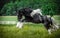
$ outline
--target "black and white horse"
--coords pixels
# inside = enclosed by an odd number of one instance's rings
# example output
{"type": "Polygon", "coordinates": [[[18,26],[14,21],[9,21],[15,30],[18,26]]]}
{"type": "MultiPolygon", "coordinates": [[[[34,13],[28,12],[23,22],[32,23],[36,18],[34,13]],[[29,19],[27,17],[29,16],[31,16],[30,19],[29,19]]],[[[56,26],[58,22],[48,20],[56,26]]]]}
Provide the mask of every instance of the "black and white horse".
{"type": "Polygon", "coordinates": [[[17,12],[18,19],[18,23],[17,23],[16,27],[21,28],[22,28],[23,24],[23,22],[29,22],[36,23],[40,23],[44,24],[45,28],[48,30],[49,34],[51,34],[51,30],[54,30],[59,28],[54,22],[54,18],[42,15],[42,10],[40,9],[36,9],[34,10],[30,8],[22,8],[24,9],[19,9],[17,12]],[[23,18],[24,15],[25,18],[23,18]]]}

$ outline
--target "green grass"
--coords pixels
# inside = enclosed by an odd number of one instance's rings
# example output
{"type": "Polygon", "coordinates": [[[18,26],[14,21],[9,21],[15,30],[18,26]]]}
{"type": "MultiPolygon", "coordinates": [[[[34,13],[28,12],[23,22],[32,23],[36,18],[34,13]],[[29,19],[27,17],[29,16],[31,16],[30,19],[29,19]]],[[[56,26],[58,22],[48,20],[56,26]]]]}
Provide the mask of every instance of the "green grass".
{"type": "Polygon", "coordinates": [[[17,16],[0,16],[0,21],[17,21],[17,16]]]}
{"type": "MultiPolygon", "coordinates": [[[[17,16],[0,16],[0,21],[17,21],[17,16]]],[[[54,15],[53,17],[56,19],[60,20],[60,15],[54,15]]]]}
{"type": "MultiPolygon", "coordinates": [[[[15,25],[9,24],[2,24],[4,25],[0,24],[0,38],[60,38],[60,29],[59,29],[51,34],[50,36],[48,33],[48,32],[43,25],[44,24],[24,24],[23,28],[22,29],[16,28],[16,23],[15,25]]],[[[0,16],[0,21],[17,21],[17,17],[15,16],[0,16]]],[[[58,22],[59,24],[60,22],[60,16],[53,16],[58,22]]]]}
{"type": "Polygon", "coordinates": [[[60,30],[59,30],[55,32],[50,35],[48,33],[44,26],[41,24],[24,24],[23,28],[21,29],[15,27],[17,26],[13,25],[1,25],[0,23],[0,38],[59,38],[60,36],[60,30]]]}

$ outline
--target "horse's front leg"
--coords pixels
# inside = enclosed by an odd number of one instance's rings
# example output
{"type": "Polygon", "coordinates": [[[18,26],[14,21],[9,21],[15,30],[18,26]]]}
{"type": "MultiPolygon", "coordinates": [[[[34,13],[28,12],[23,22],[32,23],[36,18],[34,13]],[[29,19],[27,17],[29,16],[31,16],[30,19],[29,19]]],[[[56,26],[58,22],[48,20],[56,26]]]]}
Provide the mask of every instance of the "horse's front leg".
{"type": "Polygon", "coordinates": [[[20,21],[18,21],[16,27],[21,28],[22,28],[24,23],[25,19],[20,19],[20,21]]]}
{"type": "Polygon", "coordinates": [[[21,28],[22,28],[23,24],[22,22],[18,22],[16,26],[16,27],[21,28]]]}
{"type": "Polygon", "coordinates": [[[21,14],[19,15],[18,16],[18,21],[16,27],[21,28],[23,27],[23,24],[24,20],[21,14]]]}

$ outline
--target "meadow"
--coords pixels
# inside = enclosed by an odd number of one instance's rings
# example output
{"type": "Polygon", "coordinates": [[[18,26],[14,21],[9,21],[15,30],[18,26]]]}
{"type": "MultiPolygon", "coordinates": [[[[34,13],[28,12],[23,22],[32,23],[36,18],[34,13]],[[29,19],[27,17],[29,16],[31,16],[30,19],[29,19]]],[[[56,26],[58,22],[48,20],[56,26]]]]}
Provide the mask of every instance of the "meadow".
{"type": "MultiPolygon", "coordinates": [[[[51,34],[48,34],[48,33],[44,26],[42,25],[44,24],[39,23],[41,24],[37,24],[33,23],[34,24],[24,24],[23,28],[22,29],[16,28],[16,24],[0,24],[0,38],[60,38],[60,29],[59,29],[51,34]]],[[[13,21],[17,21],[17,17],[15,16],[0,16],[0,20],[1,19],[0,21],[13,21]]],[[[60,22],[60,16],[54,16],[54,17],[59,24],[60,22]]]]}

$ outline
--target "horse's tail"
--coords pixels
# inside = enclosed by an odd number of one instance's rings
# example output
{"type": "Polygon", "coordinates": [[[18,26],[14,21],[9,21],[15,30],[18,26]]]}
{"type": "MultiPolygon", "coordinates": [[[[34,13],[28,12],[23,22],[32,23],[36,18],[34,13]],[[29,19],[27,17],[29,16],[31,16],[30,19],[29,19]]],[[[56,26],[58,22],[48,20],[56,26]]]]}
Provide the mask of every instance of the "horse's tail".
{"type": "Polygon", "coordinates": [[[51,17],[52,23],[52,25],[55,27],[53,28],[59,29],[59,25],[53,17],[51,17]]]}

